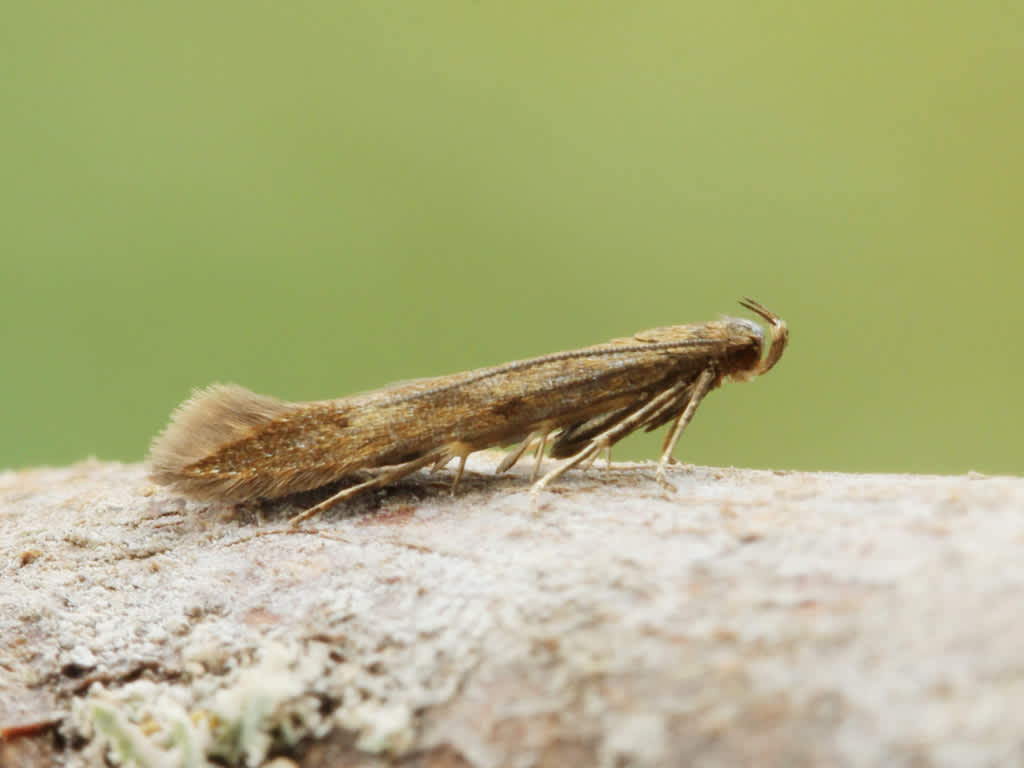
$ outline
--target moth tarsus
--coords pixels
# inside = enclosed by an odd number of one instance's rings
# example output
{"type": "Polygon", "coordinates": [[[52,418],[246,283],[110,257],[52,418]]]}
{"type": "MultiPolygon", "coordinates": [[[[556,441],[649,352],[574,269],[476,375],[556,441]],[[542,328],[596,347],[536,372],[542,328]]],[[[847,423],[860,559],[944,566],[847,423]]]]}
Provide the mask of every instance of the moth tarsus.
{"type": "Polygon", "coordinates": [[[657,469],[657,482],[671,488],[665,473],[676,444],[703,398],[729,377],[744,382],[767,372],[778,362],[788,343],[788,328],[781,319],[751,298],[739,302],[768,323],[771,341],[766,354],[764,336],[758,324],[742,318],[656,328],[598,345],[436,378],[420,379],[341,399],[294,403],[263,396],[234,385],[216,385],[195,391],[173,414],[169,426],[154,441],[150,452],[151,478],[198,499],[234,503],[273,499],[319,488],[367,470],[379,470],[375,476],[344,489],[292,518],[296,524],[363,492],[387,486],[429,465],[438,468],[458,459],[451,490],[455,493],[469,454],[482,449],[518,443],[497,468],[506,472],[526,453],[533,452],[532,499],[570,469],[591,464],[599,454],[632,432],[669,425],[657,469]],[[545,449],[561,463],[538,477],[545,449]]]}

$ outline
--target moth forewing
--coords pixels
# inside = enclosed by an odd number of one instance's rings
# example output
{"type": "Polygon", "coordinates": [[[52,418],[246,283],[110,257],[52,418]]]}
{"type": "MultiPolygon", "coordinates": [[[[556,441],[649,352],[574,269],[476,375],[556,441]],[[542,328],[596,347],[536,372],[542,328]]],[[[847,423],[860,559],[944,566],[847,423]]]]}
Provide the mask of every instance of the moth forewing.
{"type": "Polygon", "coordinates": [[[656,328],[594,346],[442,377],[407,381],[372,392],[334,400],[299,403],[276,400],[233,385],[216,385],[196,392],[176,410],[166,430],[155,439],[150,453],[151,478],[194,497],[229,502],[271,499],[325,486],[364,470],[377,470],[375,477],[346,488],[297,517],[296,522],[362,492],[387,485],[424,467],[459,459],[453,491],[469,453],[499,445],[520,444],[498,467],[507,471],[528,449],[536,452],[535,474],[550,437],[550,455],[566,460],[533,483],[534,493],[637,429],[654,429],[671,422],[657,472],[661,482],[673,447],[702,399],[727,377],[743,381],[761,375],[776,364],[789,341],[786,323],[758,303],[748,298],[740,303],[769,323],[772,344],[764,357],[762,330],[750,320],[730,318],[706,323],[656,328]]]}

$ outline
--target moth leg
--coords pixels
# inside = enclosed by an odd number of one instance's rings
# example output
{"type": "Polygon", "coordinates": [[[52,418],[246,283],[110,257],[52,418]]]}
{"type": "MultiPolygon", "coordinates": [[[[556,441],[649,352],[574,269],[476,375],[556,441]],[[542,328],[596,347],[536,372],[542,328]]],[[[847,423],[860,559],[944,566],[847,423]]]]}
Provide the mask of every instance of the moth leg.
{"type": "Polygon", "coordinates": [[[535,440],[543,434],[540,430],[531,433],[523,440],[513,450],[506,454],[496,470],[496,474],[503,473],[512,467],[522,456],[535,440]]]}
{"type": "Polygon", "coordinates": [[[321,502],[292,517],[289,522],[292,526],[296,526],[302,522],[332,507],[338,503],[370,490],[388,485],[416,471],[421,468],[439,460],[442,452],[432,451],[422,456],[405,463],[396,465],[382,472],[369,480],[344,489],[321,502]]]}
{"type": "Polygon", "coordinates": [[[601,451],[604,452],[607,460],[606,467],[606,472],[610,469],[611,459],[611,443],[603,445],[601,450],[594,453],[580,468],[584,470],[588,470],[593,467],[600,455],[601,451]]]}
{"type": "Polygon", "coordinates": [[[534,466],[531,475],[531,482],[535,482],[539,474],[540,468],[543,460],[544,452],[551,430],[546,428],[540,432],[538,444],[535,455],[534,466]]]}
{"type": "Polygon", "coordinates": [[[541,490],[570,469],[596,456],[605,448],[609,446],[625,435],[633,431],[664,404],[679,397],[687,387],[686,381],[680,381],[650,400],[644,405],[608,429],[598,434],[582,449],[535,482],[531,489],[531,496],[535,499],[541,490]]]}
{"type": "Polygon", "coordinates": [[[451,496],[455,496],[458,485],[463,473],[468,455],[468,453],[463,453],[458,456],[459,462],[457,470],[451,486],[450,493],[451,496]]]}
{"type": "Polygon", "coordinates": [[[713,370],[709,368],[702,372],[695,383],[687,405],[675,422],[667,435],[663,445],[662,453],[657,470],[656,479],[662,486],[672,491],[676,490],[674,486],[666,480],[665,471],[674,449],[683,431],[692,418],[698,405],[709,391],[714,378],[713,370]]]}

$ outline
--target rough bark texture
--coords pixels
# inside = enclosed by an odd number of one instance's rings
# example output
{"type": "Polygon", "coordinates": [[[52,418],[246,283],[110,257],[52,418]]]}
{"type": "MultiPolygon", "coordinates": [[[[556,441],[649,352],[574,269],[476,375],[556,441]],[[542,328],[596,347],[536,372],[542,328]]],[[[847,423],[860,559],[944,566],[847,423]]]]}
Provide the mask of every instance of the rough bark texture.
{"type": "Polygon", "coordinates": [[[292,530],[286,522],[294,503],[247,511],[195,504],[149,484],[141,465],[89,464],[0,474],[0,764],[262,765],[387,766],[669,766],[802,765],[969,766],[1024,763],[1024,479],[818,474],[675,467],[676,494],[662,491],[649,464],[574,472],[530,509],[527,469],[494,478],[497,456],[475,455],[455,499],[425,475],[292,530]]]}

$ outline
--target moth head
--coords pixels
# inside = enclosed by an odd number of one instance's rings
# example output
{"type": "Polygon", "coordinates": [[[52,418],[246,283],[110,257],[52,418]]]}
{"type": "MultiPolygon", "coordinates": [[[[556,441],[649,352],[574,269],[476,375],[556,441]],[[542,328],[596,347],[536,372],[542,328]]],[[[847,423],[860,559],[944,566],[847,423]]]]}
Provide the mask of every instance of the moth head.
{"type": "Polygon", "coordinates": [[[719,364],[723,373],[738,381],[746,381],[758,376],[764,347],[764,335],[760,326],[751,320],[744,318],[725,317],[716,324],[720,327],[721,349],[719,364]]]}
{"type": "MultiPolygon", "coordinates": [[[[763,318],[769,325],[771,337],[771,343],[768,353],[751,372],[750,377],[762,375],[772,368],[781,357],[788,343],[789,334],[787,325],[783,320],[759,303],[749,297],[745,297],[738,303],[742,306],[763,318]]],[[[752,321],[740,319],[734,322],[745,322],[755,325],[752,321]]],[[[763,334],[758,327],[758,334],[762,341],[763,347],[763,334]]]]}

